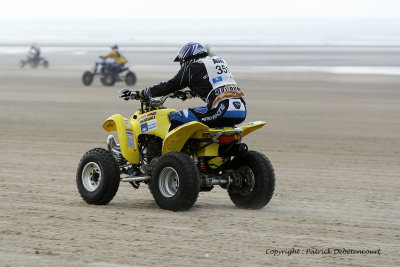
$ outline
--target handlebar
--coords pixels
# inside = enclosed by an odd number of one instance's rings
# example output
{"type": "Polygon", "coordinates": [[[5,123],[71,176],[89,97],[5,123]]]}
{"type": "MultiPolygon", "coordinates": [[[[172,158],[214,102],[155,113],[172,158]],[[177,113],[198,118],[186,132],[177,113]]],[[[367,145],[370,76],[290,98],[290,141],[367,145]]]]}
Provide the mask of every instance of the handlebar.
{"type": "Polygon", "coordinates": [[[165,101],[169,98],[177,98],[182,100],[183,101],[193,98],[195,96],[194,93],[189,90],[185,90],[187,91],[177,91],[169,94],[160,98],[144,98],[140,99],[142,110],[153,110],[153,109],[162,107],[165,101]]]}

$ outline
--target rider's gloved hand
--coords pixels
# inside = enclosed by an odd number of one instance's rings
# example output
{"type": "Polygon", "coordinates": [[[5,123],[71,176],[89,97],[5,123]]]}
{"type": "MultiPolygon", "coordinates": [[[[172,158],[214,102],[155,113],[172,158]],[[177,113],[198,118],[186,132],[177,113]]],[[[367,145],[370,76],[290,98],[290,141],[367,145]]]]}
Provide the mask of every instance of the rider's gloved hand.
{"type": "Polygon", "coordinates": [[[126,88],[119,91],[120,95],[119,97],[124,100],[127,101],[133,99],[142,99],[143,97],[143,91],[132,91],[126,88]]]}
{"type": "Polygon", "coordinates": [[[188,91],[185,91],[186,95],[186,98],[189,99],[194,98],[196,96],[194,92],[190,90],[186,90],[188,91]]]}
{"type": "Polygon", "coordinates": [[[135,99],[138,100],[143,98],[143,90],[141,91],[132,91],[131,94],[131,99],[135,99]]]}
{"type": "Polygon", "coordinates": [[[131,96],[133,91],[130,90],[126,88],[119,91],[119,97],[123,100],[127,101],[131,99],[131,96]]]}
{"type": "Polygon", "coordinates": [[[177,97],[181,99],[183,101],[188,100],[186,99],[190,99],[194,97],[195,97],[195,95],[192,91],[188,90],[186,91],[176,91],[175,93],[175,97],[177,97]]]}

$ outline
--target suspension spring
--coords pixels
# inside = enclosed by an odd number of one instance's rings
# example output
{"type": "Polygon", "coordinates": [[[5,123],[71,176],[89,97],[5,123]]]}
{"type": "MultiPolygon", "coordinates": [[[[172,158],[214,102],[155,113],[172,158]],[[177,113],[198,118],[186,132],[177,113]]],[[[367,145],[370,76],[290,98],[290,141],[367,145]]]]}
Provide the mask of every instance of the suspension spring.
{"type": "Polygon", "coordinates": [[[198,160],[198,167],[199,171],[206,171],[207,167],[206,166],[206,162],[204,157],[199,157],[198,160]]]}

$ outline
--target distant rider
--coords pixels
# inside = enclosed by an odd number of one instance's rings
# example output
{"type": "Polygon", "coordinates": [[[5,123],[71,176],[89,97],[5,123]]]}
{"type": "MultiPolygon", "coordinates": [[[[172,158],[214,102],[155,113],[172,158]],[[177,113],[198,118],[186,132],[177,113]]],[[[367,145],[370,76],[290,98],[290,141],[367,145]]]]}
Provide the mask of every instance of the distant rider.
{"type": "Polygon", "coordinates": [[[108,58],[112,58],[114,59],[114,63],[112,63],[111,70],[111,72],[115,73],[119,73],[120,72],[124,69],[124,65],[127,63],[127,59],[119,52],[119,48],[116,44],[111,47],[112,51],[109,54],[105,55],[99,57],[103,59],[108,58]]]}
{"type": "Polygon", "coordinates": [[[232,75],[225,60],[217,56],[209,57],[206,48],[202,44],[198,43],[189,42],[180,49],[177,56],[174,61],[180,62],[181,68],[177,74],[171,79],[140,91],[131,91],[127,89],[120,90],[120,98],[126,100],[164,96],[187,87],[190,89],[192,94],[201,98],[208,105],[205,107],[189,108],[178,112],[171,117],[171,121],[170,130],[171,130],[182,124],[192,121],[198,121],[211,127],[230,126],[243,122],[245,119],[247,111],[243,93],[237,85],[235,80],[232,75]]]}
{"type": "Polygon", "coordinates": [[[29,53],[31,56],[32,60],[34,63],[38,62],[40,58],[40,54],[41,52],[40,47],[37,43],[33,43],[30,48],[29,53]]]}

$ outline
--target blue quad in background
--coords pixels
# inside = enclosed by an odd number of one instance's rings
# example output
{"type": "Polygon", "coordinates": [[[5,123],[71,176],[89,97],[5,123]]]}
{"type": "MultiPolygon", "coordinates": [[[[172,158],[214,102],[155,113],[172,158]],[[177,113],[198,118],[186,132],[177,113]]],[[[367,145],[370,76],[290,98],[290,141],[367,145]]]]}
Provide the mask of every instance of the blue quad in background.
{"type": "Polygon", "coordinates": [[[49,66],[49,63],[45,58],[41,57],[34,58],[32,55],[29,55],[25,58],[27,59],[22,59],[19,63],[20,68],[22,68],[26,65],[30,65],[33,68],[35,68],[39,66],[42,66],[46,68],[49,66]]]}
{"type": "Polygon", "coordinates": [[[114,86],[115,82],[124,81],[127,85],[132,86],[136,83],[136,77],[135,73],[129,70],[129,66],[125,65],[122,67],[115,63],[107,62],[105,59],[101,62],[96,62],[94,67],[92,71],[85,71],[82,77],[82,81],[84,85],[88,86],[92,84],[94,76],[99,76],[102,84],[106,86],[114,86]]]}

